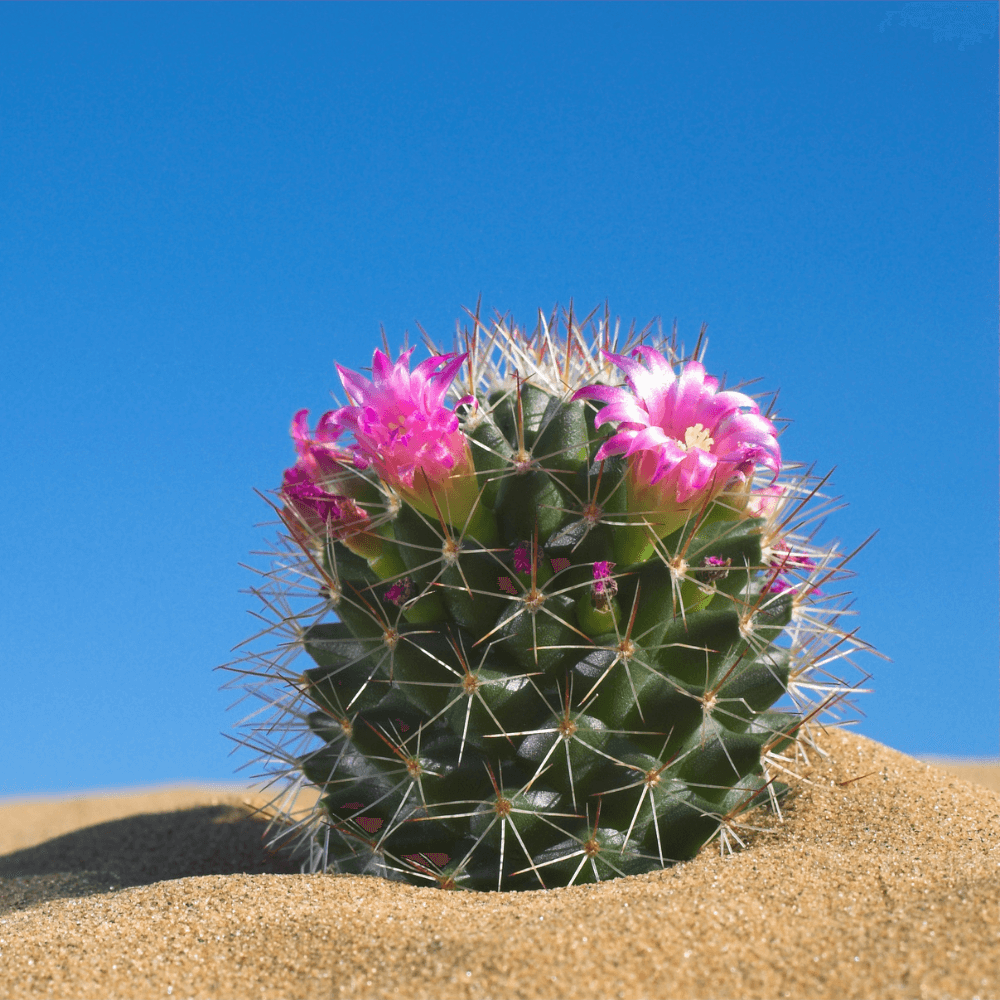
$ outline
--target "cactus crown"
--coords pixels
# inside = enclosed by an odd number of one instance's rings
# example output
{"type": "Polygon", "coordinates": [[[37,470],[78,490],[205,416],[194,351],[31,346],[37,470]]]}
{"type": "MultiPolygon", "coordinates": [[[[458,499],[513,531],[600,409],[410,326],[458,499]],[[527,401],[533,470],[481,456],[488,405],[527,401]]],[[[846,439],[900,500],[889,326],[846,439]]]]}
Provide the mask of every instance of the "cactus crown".
{"type": "Polygon", "coordinates": [[[838,582],[850,575],[836,546],[820,547],[806,531],[833,505],[810,474],[782,464],[775,426],[751,396],[722,388],[703,369],[704,329],[690,357],[671,337],[613,327],[607,314],[578,323],[570,313],[540,319],[533,334],[474,316],[450,355],[437,352],[410,371],[411,348],[392,361],[388,350],[375,352],[370,379],[338,367],[349,404],[324,415],[312,431],[302,410],[291,425],[298,456],[273,504],[282,521],[278,544],[256,590],[273,642],[233,663],[234,684],[264,704],[243,722],[241,742],[254,749],[268,779],[285,779],[275,803],[280,835],[297,834],[309,869],[373,874],[420,884],[500,890],[551,887],[659,869],[692,856],[714,836],[731,848],[742,814],[762,802],[777,807],[788,750],[808,740],[811,720],[836,710],[857,687],[840,675],[854,651],[869,648],[837,623],[844,610],[838,582]],[[315,804],[296,814],[295,795],[308,785],[318,791],[315,804]],[[312,664],[292,664],[303,650],[312,664]]]}

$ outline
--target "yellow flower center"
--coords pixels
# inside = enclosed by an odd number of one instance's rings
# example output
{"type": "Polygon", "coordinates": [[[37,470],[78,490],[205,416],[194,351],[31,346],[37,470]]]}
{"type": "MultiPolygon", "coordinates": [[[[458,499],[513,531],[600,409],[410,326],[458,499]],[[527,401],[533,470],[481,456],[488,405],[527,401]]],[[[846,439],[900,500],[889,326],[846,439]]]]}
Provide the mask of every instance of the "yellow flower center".
{"type": "Polygon", "coordinates": [[[700,422],[686,428],[683,443],[678,442],[683,449],[688,450],[694,447],[699,448],[707,453],[715,443],[709,432],[700,422]]]}

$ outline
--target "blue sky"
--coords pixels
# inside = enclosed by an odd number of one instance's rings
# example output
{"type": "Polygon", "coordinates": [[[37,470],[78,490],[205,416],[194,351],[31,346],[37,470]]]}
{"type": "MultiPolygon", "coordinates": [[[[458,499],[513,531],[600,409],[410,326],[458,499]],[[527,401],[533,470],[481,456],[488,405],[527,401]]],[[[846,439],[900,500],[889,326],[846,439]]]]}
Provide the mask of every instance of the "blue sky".
{"type": "Polygon", "coordinates": [[[910,754],[998,754],[997,593],[997,34],[948,39],[914,15],[930,5],[891,3],[486,5],[2,5],[0,10],[0,297],[3,514],[0,651],[3,795],[189,779],[230,780],[239,757],[220,733],[236,721],[214,668],[252,630],[243,561],[264,542],[267,510],[252,490],[274,488],[293,454],[286,430],[293,411],[328,409],[334,358],[355,369],[369,362],[382,323],[394,344],[417,323],[443,339],[475,299],[527,322],[559,301],[588,309],[606,300],[623,320],[676,319],[689,342],[709,323],[708,369],[780,390],[784,456],[829,469],[850,507],[832,517],[824,534],[851,549],[877,528],[880,534],[855,560],[858,624],[892,662],[865,661],[876,674],[859,731],[910,754]]]}

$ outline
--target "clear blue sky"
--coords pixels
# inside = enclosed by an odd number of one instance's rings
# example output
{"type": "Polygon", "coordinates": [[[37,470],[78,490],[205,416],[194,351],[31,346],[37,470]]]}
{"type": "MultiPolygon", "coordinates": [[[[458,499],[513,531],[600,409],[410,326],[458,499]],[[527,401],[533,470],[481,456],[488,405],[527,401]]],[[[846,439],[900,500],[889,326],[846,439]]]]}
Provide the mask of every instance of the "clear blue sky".
{"type": "Polygon", "coordinates": [[[212,670],[252,628],[242,560],[263,542],[267,510],[252,490],[274,488],[293,454],[286,430],[296,408],[327,409],[336,359],[353,368],[368,363],[382,323],[395,344],[407,328],[449,338],[462,306],[482,302],[532,323],[536,309],[574,298],[578,308],[605,302],[626,320],[676,319],[689,342],[709,323],[708,369],[781,389],[785,457],[836,468],[835,487],[851,504],[827,525],[849,550],[877,528],[880,535],[856,560],[856,605],[863,634],[894,661],[878,663],[860,732],[912,754],[997,755],[997,87],[996,4],[984,4],[986,33],[947,38],[903,3],[287,5],[0,5],[0,296],[3,519],[0,650],[3,795],[233,776],[223,678],[212,670]]]}

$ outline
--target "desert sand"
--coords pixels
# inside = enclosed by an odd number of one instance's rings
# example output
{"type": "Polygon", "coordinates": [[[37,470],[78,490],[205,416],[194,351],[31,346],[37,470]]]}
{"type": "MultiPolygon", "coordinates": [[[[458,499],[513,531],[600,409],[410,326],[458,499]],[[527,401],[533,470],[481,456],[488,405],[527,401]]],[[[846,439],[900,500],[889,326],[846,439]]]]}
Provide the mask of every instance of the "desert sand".
{"type": "Polygon", "coordinates": [[[664,872],[572,888],[516,894],[451,893],[350,876],[303,875],[283,856],[268,854],[260,841],[265,826],[238,789],[182,788],[148,793],[0,803],[0,997],[417,998],[772,998],[1000,998],[1000,766],[921,762],[856,735],[831,731],[818,740],[826,758],[811,751],[784,809],[784,822],[756,813],[747,822],[771,829],[739,831],[748,847],[726,857],[712,844],[694,860],[664,872]]]}

